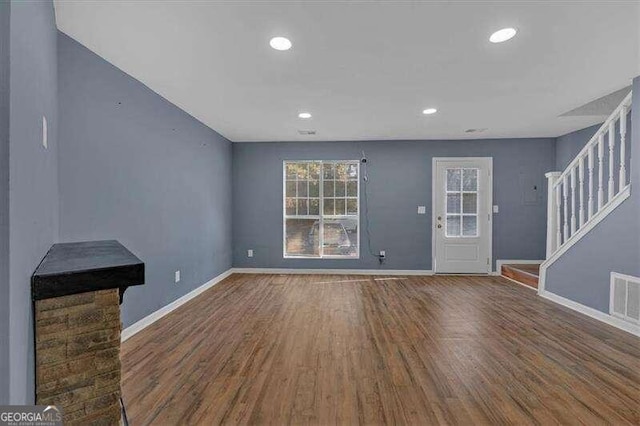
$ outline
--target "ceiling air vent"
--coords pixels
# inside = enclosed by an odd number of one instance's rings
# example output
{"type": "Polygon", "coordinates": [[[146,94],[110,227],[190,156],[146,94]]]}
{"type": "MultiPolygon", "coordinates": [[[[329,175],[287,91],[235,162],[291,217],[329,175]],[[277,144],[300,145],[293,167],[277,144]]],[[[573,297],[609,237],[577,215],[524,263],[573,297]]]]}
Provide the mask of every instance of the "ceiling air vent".
{"type": "Polygon", "coordinates": [[[611,315],[636,324],[640,324],[640,278],[630,276],[613,272],[611,273],[610,304],[610,313],[611,315]]]}
{"type": "Polygon", "coordinates": [[[314,130],[298,130],[298,133],[301,135],[309,136],[312,135],[316,135],[316,131],[314,130]]]}
{"type": "Polygon", "coordinates": [[[487,130],[487,128],[471,128],[466,130],[465,129],[465,133],[478,133],[483,132],[487,130]]]}

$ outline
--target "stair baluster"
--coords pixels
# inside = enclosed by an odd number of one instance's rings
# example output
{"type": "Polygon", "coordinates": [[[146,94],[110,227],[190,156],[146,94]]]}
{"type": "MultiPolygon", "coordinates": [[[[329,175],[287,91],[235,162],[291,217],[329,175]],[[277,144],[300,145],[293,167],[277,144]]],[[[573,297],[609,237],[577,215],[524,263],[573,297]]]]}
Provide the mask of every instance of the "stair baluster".
{"type": "Polygon", "coordinates": [[[581,228],[584,224],[585,220],[584,213],[585,215],[584,204],[584,157],[580,157],[579,162],[579,166],[578,170],[579,170],[578,176],[579,186],[579,225],[581,228]]]}
{"type": "Polygon", "coordinates": [[[593,215],[593,179],[594,163],[594,159],[593,146],[590,146],[588,152],[588,179],[589,183],[588,196],[588,213],[587,220],[590,220],[593,215]]]}
{"type": "Polygon", "coordinates": [[[627,121],[626,119],[628,110],[624,105],[620,112],[620,142],[621,140],[620,149],[620,161],[619,184],[619,188],[625,188],[627,179],[626,178],[626,143],[627,121]]]}
{"type": "Polygon", "coordinates": [[[598,197],[598,212],[604,204],[604,191],[603,187],[604,173],[604,135],[600,134],[598,138],[598,172],[599,176],[598,197]]]}
{"type": "Polygon", "coordinates": [[[561,191],[560,186],[555,186],[556,200],[556,245],[555,249],[557,250],[563,243],[562,237],[561,226],[561,208],[562,204],[561,191]]]}
{"type": "Polygon", "coordinates": [[[615,136],[615,121],[613,121],[609,124],[608,137],[609,159],[609,173],[607,201],[611,201],[614,195],[615,190],[614,175],[614,158],[615,136]]]}
{"type": "Polygon", "coordinates": [[[575,234],[577,228],[576,221],[576,169],[572,168],[570,173],[571,191],[571,235],[575,234]]]}
{"type": "Polygon", "coordinates": [[[568,240],[569,236],[569,228],[568,205],[568,187],[569,189],[568,180],[568,175],[565,175],[563,179],[563,199],[564,215],[563,228],[564,232],[563,237],[563,241],[568,240]]]}

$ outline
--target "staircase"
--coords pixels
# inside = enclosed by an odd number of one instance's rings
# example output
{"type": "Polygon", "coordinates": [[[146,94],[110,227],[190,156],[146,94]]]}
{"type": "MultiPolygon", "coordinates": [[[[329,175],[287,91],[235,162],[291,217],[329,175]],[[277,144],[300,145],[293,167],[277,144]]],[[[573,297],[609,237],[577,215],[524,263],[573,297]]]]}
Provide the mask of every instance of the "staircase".
{"type": "Polygon", "coordinates": [[[547,238],[546,259],[540,266],[539,294],[544,293],[546,270],[575,244],[630,196],[630,187],[627,166],[629,159],[627,148],[627,116],[631,109],[632,93],[628,94],[564,171],[547,173],[548,185],[547,216],[547,238]]]}

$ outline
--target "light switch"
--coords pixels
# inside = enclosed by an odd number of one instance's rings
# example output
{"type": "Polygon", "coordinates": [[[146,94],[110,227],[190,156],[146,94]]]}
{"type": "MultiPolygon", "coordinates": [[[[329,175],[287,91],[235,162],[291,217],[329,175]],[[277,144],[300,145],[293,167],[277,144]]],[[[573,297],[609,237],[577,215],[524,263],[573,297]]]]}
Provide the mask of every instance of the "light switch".
{"type": "Polygon", "coordinates": [[[42,116],[42,144],[45,149],[48,149],[48,129],[47,120],[45,116],[42,116]]]}
{"type": "Polygon", "coordinates": [[[493,205],[493,213],[499,213],[499,206],[497,205],[493,205]]]}
{"type": "Polygon", "coordinates": [[[418,206],[418,214],[424,215],[425,213],[426,215],[426,206],[418,206]]]}
{"type": "Polygon", "coordinates": [[[180,274],[180,270],[176,270],[178,271],[175,271],[175,278],[174,276],[175,283],[178,283],[180,280],[181,279],[180,274]]]}
{"type": "Polygon", "coordinates": [[[250,259],[251,258],[254,256],[254,252],[253,249],[248,249],[247,251],[247,255],[250,259]]]}

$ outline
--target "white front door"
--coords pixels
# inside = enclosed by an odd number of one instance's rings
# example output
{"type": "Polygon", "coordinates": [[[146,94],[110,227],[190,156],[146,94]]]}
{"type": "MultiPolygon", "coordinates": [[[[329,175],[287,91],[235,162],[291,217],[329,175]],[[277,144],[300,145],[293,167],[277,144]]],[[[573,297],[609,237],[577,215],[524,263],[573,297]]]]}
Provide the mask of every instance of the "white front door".
{"type": "Polygon", "coordinates": [[[434,272],[439,273],[489,273],[492,269],[492,158],[461,158],[433,158],[433,226],[434,272]]]}

